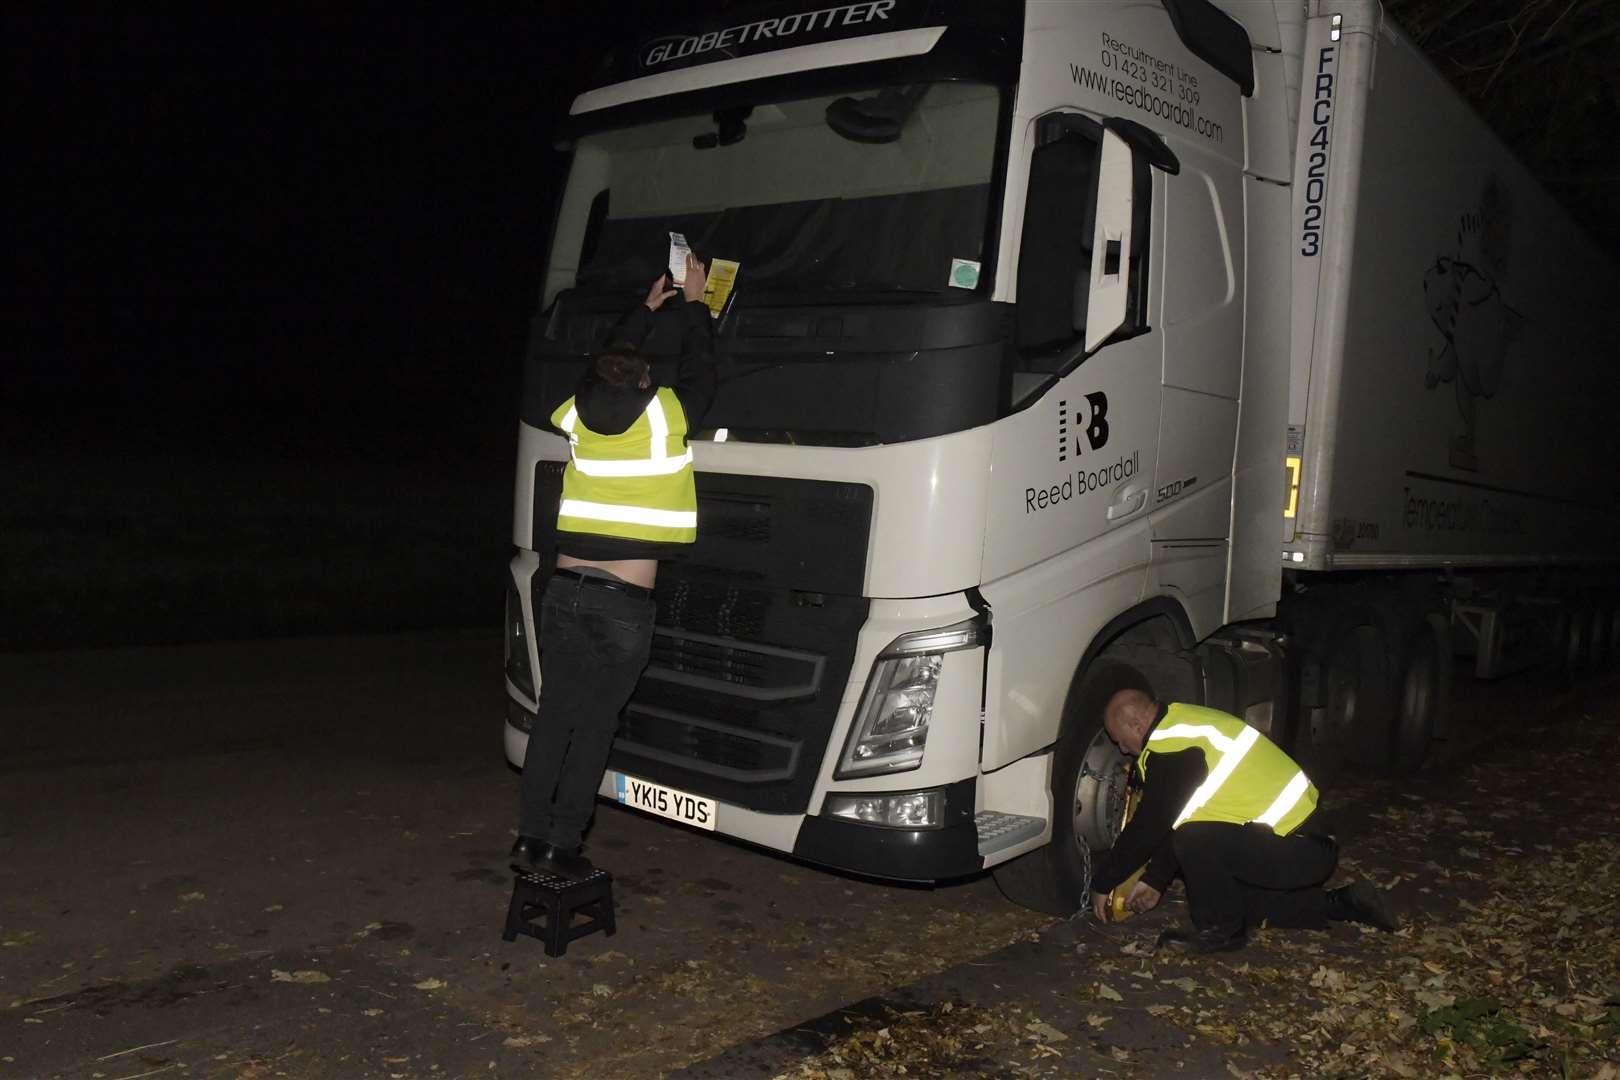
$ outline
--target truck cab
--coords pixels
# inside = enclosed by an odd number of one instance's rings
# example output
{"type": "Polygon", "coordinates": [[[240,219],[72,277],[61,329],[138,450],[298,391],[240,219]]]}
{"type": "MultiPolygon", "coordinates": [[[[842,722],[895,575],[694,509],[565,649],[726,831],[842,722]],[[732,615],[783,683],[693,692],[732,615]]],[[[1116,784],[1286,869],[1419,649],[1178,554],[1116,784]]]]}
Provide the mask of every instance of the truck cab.
{"type": "MultiPolygon", "coordinates": [[[[1289,410],[1302,408],[1319,311],[1299,299],[1297,143],[1307,40],[1332,44],[1330,77],[1368,69],[1376,4],[1346,5],[1350,18],[1281,3],[866,0],[728,10],[625,47],[572,105],[566,133],[571,154],[524,372],[507,619],[505,752],[520,764],[539,701],[536,602],[555,561],[554,520],[568,444],[547,424],[610,328],[663,269],[671,230],[701,255],[739,263],[732,298],[716,319],[722,382],[704,430],[693,434],[700,529],[688,555],[660,569],[652,660],[623,716],[601,796],[844,871],[923,882],[990,870],[1014,900],[1065,914],[1084,902],[1092,852],[1118,834],[1127,764],[1100,730],[1101,702],[1126,685],[1226,708],[1280,739],[1295,733],[1286,627],[1276,622],[1284,572],[1285,515],[1302,499],[1289,410]]],[[[679,320],[659,318],[647,342],[657,379],[671,377],[679,320]]]]}

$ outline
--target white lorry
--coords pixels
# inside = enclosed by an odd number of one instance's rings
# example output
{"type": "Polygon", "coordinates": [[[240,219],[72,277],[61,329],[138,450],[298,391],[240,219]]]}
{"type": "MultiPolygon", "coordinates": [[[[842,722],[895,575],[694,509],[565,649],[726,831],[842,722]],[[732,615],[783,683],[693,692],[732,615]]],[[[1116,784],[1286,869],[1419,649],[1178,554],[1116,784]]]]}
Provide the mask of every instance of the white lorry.
{"type": "MultiPolygon", "coordinates": [[[[1615,272],[1370,0],[1142,0],[1004,3],[950,0],[801,1],[637,41],[572,105],[571,154],[524,379],[507,615],[505,752],[520,764],[537,704],[536,602],[554,559],[553,521],[567,445],[546,423],[608,328],[662,269],[670,230],[741,268],[718,330],[723,384],[695,447],[700,529],[691,556],[661,569],[653,659],[624,715],[602,796],[847,872],[928,881],[992,870],[1009,897],[1042,910],[1073,912],[1085,898],[1091,858],[1119,829],[1125,764],[1100,729],[1100,703],[1123,685],[1230,710],[1269,732],[1325,779],[1341,761],[1412,768],[1442,729],[1454,651],[1488,678],[1551,640],[1576,663],[1604,662],[1620,641],[1607,569],[1615,501],[1601,475],[1614,462],[1615,272]]],[[[656,373],[667,373],[679,336],[671,326],[648,338],[656,373]]]]}

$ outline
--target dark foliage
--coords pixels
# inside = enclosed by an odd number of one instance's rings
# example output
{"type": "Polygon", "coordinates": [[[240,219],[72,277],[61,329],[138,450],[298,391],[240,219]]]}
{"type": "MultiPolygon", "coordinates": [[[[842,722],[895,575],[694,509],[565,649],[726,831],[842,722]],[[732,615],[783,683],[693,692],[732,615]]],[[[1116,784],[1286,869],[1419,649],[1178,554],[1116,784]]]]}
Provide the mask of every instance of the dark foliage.
{"type": "Polygon", "coordinates": [[[1610,254],[1620,256],[1620,157],[1614,138],[1616,112],[1620,107],[1620,7],[1611,0],[1386,0],[1386,9],[1552,193],[1610,254]]]}

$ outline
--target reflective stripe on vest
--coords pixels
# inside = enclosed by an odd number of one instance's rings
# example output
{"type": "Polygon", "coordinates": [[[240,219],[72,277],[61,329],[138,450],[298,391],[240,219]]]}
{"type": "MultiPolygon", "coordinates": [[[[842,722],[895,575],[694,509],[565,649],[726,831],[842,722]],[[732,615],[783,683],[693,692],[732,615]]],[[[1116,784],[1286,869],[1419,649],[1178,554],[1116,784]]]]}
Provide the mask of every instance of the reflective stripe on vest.
{"type": "Polygon", "coordinates": [[[560,503],[559,516],[587,519],[596,521],[646,525],[667,528],[696,528],[696,511],[660,510],[564,498],[560,503]]]}
{"type": "Polygon", "coordinates": [[[551,420],[570,440],[570,461],[565,470],[557,523],[558,530],[664,543],[689,543],[695,541],[697,516],[692,452],[685,442],[687,431],[685,413],[672,389],[658,388],[641,413],[624,432],[612,435],[597,434],[580,420],[573,397],[555,411],[551,420]]]}
{"type": "Polygon", "coordinates": [[[1204,755],[1208,774],[1183,807],[1172,827],[1191,821],[1215,821],[1242,824],[1257,822],[1271,826],[1279,835],[1287,835],[1310,815],[1317,803],[1318,793],[1298,764],[1259,731],[1226,712],[1175,703],[1149,737],[1139,760],[1145,776],[1151,755],[1197,747],[1204,755]]]}
{"type": "Polygon", "coordinates": [[[678,473],[693,462],[692,451],[686,446],[677,456],[668,454],[669,426],[662,402],[656,394],[649,401],[645,412],[651,431],[648,457],[643,458],[603,459],[582,457],[578,451],[579,436],[576,431],[578,424],[577,409],[571,404],[558,426],[569,435],[571,460],[577,470],[586,476],[606,477],[660,476],[678,473]]]}

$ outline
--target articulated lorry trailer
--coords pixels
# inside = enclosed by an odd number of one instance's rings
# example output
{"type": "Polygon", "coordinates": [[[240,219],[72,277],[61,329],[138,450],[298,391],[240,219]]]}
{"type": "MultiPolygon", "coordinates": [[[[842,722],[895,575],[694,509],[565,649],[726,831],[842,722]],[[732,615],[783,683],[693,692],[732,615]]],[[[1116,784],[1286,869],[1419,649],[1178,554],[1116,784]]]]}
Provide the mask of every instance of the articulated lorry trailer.
{"type": "MultiPolygon", "coordinates": [[[[702,256],[738,263],[731,300],[717,320],[722,386],[694,447],[700,530],[689,556],[660,569],[652,659],[624,715],[601,796],[841,871],[923,882],[989,871],[1013,900],[1064,914],[1084,903],[1092,859],[1119,830],[1128,770],[1100,728],[1102,702],[1126,685],[1231,711],[1271,734],[1324,780],[1344,762],[1409,770],[1447,729],[1448,679],[1459,654],[1487,679],[1553,649],[1578,665],[1605,662],[1620,641],[1611,583],[1617,275],[1371,0],[799,1],[641,35],[574,101],[564,134],[571,151],[528,357],[521,406],[506,639],[506,755],[520,764],[539,702],[536,604],[554,561],[554,521],[568,444],[547,424],[608,330],[659,274],[676,231],[702,256]]],[[[647,344],[657,376],[670,377],[680,321],[659,316],[647,344]]]]}

